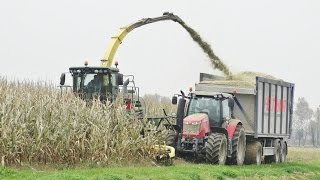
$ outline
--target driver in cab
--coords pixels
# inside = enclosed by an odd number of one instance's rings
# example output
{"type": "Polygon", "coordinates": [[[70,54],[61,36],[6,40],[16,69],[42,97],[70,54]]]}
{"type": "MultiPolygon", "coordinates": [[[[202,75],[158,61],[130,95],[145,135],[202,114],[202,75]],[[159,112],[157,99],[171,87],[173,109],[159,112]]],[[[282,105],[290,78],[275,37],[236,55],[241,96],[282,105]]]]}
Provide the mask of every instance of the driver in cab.
{"type": "Polygon", "coordinates": [[[101,77],[97,76],[99,75],[94,75],[94,78],[89,82],[87,86],[89,93],[98,93],[99,95],[101,88],[101,77]]]}

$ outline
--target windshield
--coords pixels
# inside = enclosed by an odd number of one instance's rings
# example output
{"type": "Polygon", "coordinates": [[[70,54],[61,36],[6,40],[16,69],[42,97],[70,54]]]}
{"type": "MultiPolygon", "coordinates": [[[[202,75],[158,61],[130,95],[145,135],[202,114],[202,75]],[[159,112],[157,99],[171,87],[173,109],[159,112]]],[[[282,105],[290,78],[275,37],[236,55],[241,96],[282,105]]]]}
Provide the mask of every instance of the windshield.
{"type": "Polygon", "coordinates": [[[82,82],[83,80],[83,86],[85,90],[89,93],[99,93],[101,92],[102,84],[102,75],[94,74],[86,74],[83,79],[82,82]]]}
{"type": "Polygon", "coordinates": [[[196,97],[191,99],[188,110],[188,115],[191,115],[197,113],[205,113],[208,115],[210,122],[210,124],[214,126],[218,126],[221,120],[220,105],[220,101],[212,98],[206,97],[196,97]]]}
{"type": "Polygon", "coordinates": [[[105,96],[112,91],[109,82],[109,75],[107,74],[77,74],[75,75],[74,76],[74,92],[76,92],[82,94],[85,99],[88,99],[97,98],[100,96],[105,96]]]}

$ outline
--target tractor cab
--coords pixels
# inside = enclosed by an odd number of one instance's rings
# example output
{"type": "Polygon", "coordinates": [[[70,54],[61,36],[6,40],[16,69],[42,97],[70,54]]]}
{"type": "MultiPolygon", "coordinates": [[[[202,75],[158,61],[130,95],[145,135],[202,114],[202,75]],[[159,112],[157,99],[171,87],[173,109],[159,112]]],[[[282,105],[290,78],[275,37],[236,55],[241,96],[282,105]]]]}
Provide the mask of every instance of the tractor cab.
{"type": "Polygon", "coordinates": [[[222,123],[226,120],[230,119],[232,114],[230,109],[229,102],[233,100],[231,95],[229,94],[216,93],[209,96],[209,95],[198,93],[194,93],[192,94],[191,95],[190,100],[187,106],[187,108],[186,117],[191,116],[195,114],[206,114],[208,117],[210,127],[221,127],[222,123]]]}
{"type": "MultiPolygon", "coordinates": [[[[177,119],[177,123],[181,128],[185,128],[187,124],[200,124],[196,123],[202,119],[208,119],[208,130],[213,127],[221,127],[225,121],[231,119],[233,115],[233,111],[234,101],[232,94],[222,93],[218,93],[198,92],[195,91],[186,96],[183,95],[178,104],[177,119]]],[[[177,96],[174,96],[172,101],[175,105],[177,101],[177,96]]]]}

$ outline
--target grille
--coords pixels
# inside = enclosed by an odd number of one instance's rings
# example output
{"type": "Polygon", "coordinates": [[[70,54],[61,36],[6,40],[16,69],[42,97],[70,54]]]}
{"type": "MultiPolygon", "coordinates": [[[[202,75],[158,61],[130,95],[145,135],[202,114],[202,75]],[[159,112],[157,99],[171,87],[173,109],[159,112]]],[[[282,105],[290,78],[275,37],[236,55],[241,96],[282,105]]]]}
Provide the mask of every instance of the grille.
{"type": "Polygon", "coordinates": [[[188,134],[197,134],[199,133],[200,125],[201,124],[184,124],[183,129],[183,133],[188,134]]]}

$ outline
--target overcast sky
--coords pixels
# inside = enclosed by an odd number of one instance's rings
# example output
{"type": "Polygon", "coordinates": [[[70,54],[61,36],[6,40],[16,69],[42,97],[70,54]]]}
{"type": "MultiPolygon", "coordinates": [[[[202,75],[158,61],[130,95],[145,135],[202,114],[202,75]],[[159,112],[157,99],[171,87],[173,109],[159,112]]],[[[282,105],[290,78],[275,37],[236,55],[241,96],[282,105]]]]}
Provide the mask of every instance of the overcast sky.
{"type": "MultiPolygon", "coordinates": [[[[171,11],[178,15],[189,25],[199,32],[203,38],[211,44],[215,52],[234,72],[245,71],[257,71],[266,73],[296,84],[296,97],[304,96],[313,108],[317,107],[320,103],[319,63],[320,57],[320,1],[269,0],[265,1],[185,1],[164,0],[154,1],[147,0],[141,1],[65,0],[46,1],[42,0],[6,0],[1,0],[0,5],[0,75],[11,78],[49,81],[58,84],[61,72],[68,71],[69,66],[79,66],[83,65],[84,60],[88,59],[90,65],[98,66],[111,36],[117,32],[119,28],[145,17],[161,16],[163,11],[171,11]]],[[[189,86],[198,81],[200,72],[220,74],[211,68],[207,57],[191,39],[184,29],[174,22],[160,22],[134,30],[129,34],[120,47],[115,57],[119,62],[119,68],[125,74],[135,74],[136,84],[140,86],[142,93],[157,93],[166,96],[170,96],[180,90],[187,90],[189,86]]]]}

